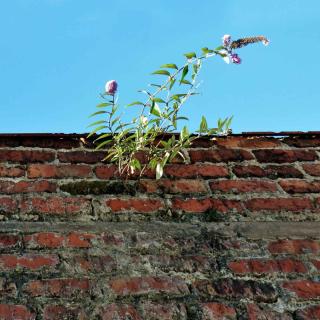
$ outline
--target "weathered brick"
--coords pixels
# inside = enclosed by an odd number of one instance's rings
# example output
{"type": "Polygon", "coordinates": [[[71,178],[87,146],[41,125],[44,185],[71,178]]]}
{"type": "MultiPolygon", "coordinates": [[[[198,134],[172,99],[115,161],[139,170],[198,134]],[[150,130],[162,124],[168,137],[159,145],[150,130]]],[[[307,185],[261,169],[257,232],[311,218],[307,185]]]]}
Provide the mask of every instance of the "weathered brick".
{"type": "Polygon", "coordinates": [[[119,270],[117,262],[110,255],[96,256],[89,255],[83,256],[75,255],[77,256],[73,256],[70,263],[71,269],[78,273],[80,269],[83,273],[93,272],[91,273],[104,272],[114,272],[118,270],[119,270]]]}
{"type": "Polygon", "coordinates": [[[28,254],[20,256],[18,255],[11,255],[8,254],[4,255],[0,255],[0,268],[4,270],[17,269],[21,269],[19,268],[30,270],[36,270],[48,267],[49,268],[55,267],[59,263],[59,259],[57,255],[53,255],[41,254],[43,255],[28,254]]]}
{"type": "Polygon", "coordinates": [[[55,152],[48,151],[30,150],[1,150],[0,155],[0,162],[6,162],[4,161],[11,162],[28,163],[33,162],[52,162],[55,158],[55,152]]]}
{"type": "Polygon", "coordinates": [[[320,139],[317,137],[308,138],[306,137],[290,137],[283,139],[283,143],[287,144],[287,145],[299,148],[318,147],[320,146],[320,139]]]}
{"type": "Polygon", "coordinates": [[[56,184],[48,181],[42,180],[40,181],[20,181],[16,182],[8,181],[0,181],[0,193],[9,194],[17,193],[44,192],[55,192],[57,188],[56,184]]]}
{"type": "Polygon", "coordinates": [[[93,164],[101,162],[105,157],[106,153],[102,151],[97,152],[97,151],[92,152],[86,151],[70,151],[68,152],[58,152],[58,158],[60,162],[80,163],[84,163],[93,164]]]}
{"type": "Polygon", "coordinates": [[[297,297],[303,299],[312,299],[319,298],[320,296],[320,282],[313,281],[309,280],[298,280],[294,281],[291,281],[285,282],[282,287],[296,294],[297,297]]]}
{"type": "Polygon", "coordinates": [[[276,272],[291,273],[306,273],[307,269],[303,262],[292,259],[271,260],[261,259],[248,259],[244,260],[231,261],[228,265],[229,267],[234,273],[240,274],[257,273],[272,273],[276,272]]]}
{"type": "Polygon", "coordinates": [[[185,178],[194,178],[201,177],[206,178],[210,178],[229,177],[228,169],[224,166],[220,165],[205,165],[207,164],[200,165],[194,164],[190,164],[176,165],[170,164],[164,167],[164,171],[165,175],[170,177],[185,178]]]}
{"type": "Polygon", "coordinates": [[[290,194],[297,193],[316,193],[320,192],[320,181],[314,181],[310,182],[302,180],[282,180],[278,182],[283,189],[283,190],[290,194]]]}
{"type": "Polygon", "coordinates": [[[248,304],[247,306],[248,320],[292,320],[292,318],[290,314],[285,312],[282,313],[271,310],[264,307],[261,307],[257,305],[253,304],[248,304]]]}
{"type": "Polygon", "coordinates": [[[310,175],[318,177],[320,176],[320,164],[303,164],[302,166],[305,172],[310,175]]]}
{"type": "Polygon", "coordinates": [[[81,307],[77,306],[73,306],[53,305],[47,305],[44,307],[43,314],[43,319],[46,320],[62,320],[66,319],[71,320],[89,320],[85,312],[81,307]]]}
{"type": "Polygon", "coordinates": [[[8,213],[12,213],[16,211],[17,211],[17,204],[16,200],[10,197],[0,197],[0,212],[8,213]]]}
{"type": "Polygon", "coordinates": [[[95,173],[98,179],[109,179],[114,178],[119,176],[118,170],[117,166],[113,165],[106,165],[104,166],[97,166],[95,169],[95,173]]]}
{"type": "Polygon", "coordinates": [[[207,188],[204,181],[200,180],[194,180],[186,179],[174,180],[162,179],[160,180],[140,180],[139,183],[139,187],[138,187],[141,192],[148,193],[165,193],[174,194],[178,193],[182,194],[187,193],[185,194],[198,193],[207,193],[207,188]]]}
{"type": "Polygon", "coordinates": [[[67,243],[68,247],[81,248],[87,248],[92,247],[92,245],[91,240],[95,238],[95,235],[86,233],[72,232],[67,236],[67,243]]]}
{"type": "Polygon", "coordinates": [[[244,204],[250,211],[284,211],[299,212],[307,210],[312,210],[313,206],[311,200],[307,198],[257,198],[246,201],[244,204]]]}
{"type": "Polygon", "coordinates": [[[318,271],[320,271],[320,260],[316,260],[314,259],[312,260],[311,261],[311,262],[318,271]]]}
{"type": "Polygon", "coordinates": [[[261,137],[238,137],[231,136],[223,138],[219,138],[214,141],[216,145],[221,146],[219,147],[234,148],[248,148],[252,149],[261,148],[274,148],[283,146],[281,140],[275,138],[261,137]]]}
{"type": "Polygon", "coordinates": [[[0,177],[20,177],[24,176],[25,172],[24,168],[20,166],[10,167],[5,166],[1,165],[0,166],[0,177]]]}
{"type": "Polygon", "coordinates": [[[241,213],[244,211],[242,205],[241,201],[237,200],[219,199],[211,199],[211,209],[220,213],[241,213]]]}
{"type": "Polygon", "coordinates": [[[210,187],[213,192],[217,191],[224,192],[240,193],[255,192],[259,193],[260,192],[275,192],[277,191],[277,187],[275,183],[273,182],[266,181],[260,180],[218,180],[220,181],[216,181],[210,182],[210,187]]]}
{"type": "Polygon", "coordinates": [[[130,199],[107,199],[105,203],[106,203],[106,206],[110,207],[113,212],[130,211],[141,213],[149,213],[164,209],[164,205],[163,201],[159,199],[154,199],[132,198],[130,199]]]}
{"type": "Polygon", "coordinates": [[[241,299],[245,298],[253,300],[259,302],[263,302],[268,303],[277,301],[277,293],[273,286],[269,283],[253,281],[254,280],[243,280],[226,278],[224,279],[217,279],[212,282],[205,280],[198,280],[193,283],[197,293],[204,297],[208,297],[225,296],[231,297],[237,299],[241,299]]]}
{"type": "Polygon", "coordinates": [[[320,319],[320,305],[316,305],[314,306],[309,306],[303,309],[295,311],[294,318],[296,320],[303,320],[320,319]]]}
{"type": "Polygon", "coordinates": [[[189,152],[190,158],[192,163],[199,162],[230,162],[239,161],[250,160],[254,159],[252,155],[249,151],[244,150],[232,149],[220,149],[216,150],[190,150],[189,152]]]}
{"type": "Polygon", "coordinates": [[[91,176],[91,167],[86,165],[56,165],[36,164],[32,164],[28,166],[27,172],[28,178],[55,178],[74,177],[83,178],[91,176]]]}
{"type": "Polygon", "coordinates": [[[38,248],[36,247],[43,248],[56,248],[61,247],[63,246],[65,241],[65,237],[59,234],[51,232],[39,232],[41,233],[37,233],[29,235],[24,236],[24,240],[26,247],[31,248],[38,248]]]}
{"type": "Polygon", "coordinates": [[[34,212],[46,214],[52,214],[56,215],[67,214],[91,214],[91,207],[90,200],[80,197],[61,197],[57,196],[55,197],[50,197],[44,198],[36,197],[25,199],[21,202],[21,210],[23,213],[34,212]]]}
{"type": "Polygon", "coordinates": [[[112,303],[114,304],[107,305],[100,309],[99,316],[100,316],[102,320],[128,320],[126,319],[135,320],[142,320],[138,312],[132,305],[124,304],[118,304],[112,303]]]}
{"type": "Polygon", "coordinates": [[[163,304],[148,302],[143,302],[145,303],[141,304],[143,319],[164,320],[172,320],[176,319],[183,320],[187,320],[187,313],[186,309],[184,305],[180,303],[175,303],[175,302],[163,304]]]}
{"type": "Polygon", "coordinates": [[[297,254],[310,253],[314,253],[316,254],[320,252],[320,245],[319,241],[313,240],[307,240],[298,239],[294,240],[279,240],[271,242],[268,246],[268,250],[272,253],[275,254],[297,254]]]}
{"type": "Polygon", "coordinates": [[[245,178],[248,177],[264,177],[272,179],[283,178],[302,178],[303,174],[296,168],[292,166],[284,165],[269,165],[262,167],[255,165],[249,165],[245,166],[237,165],[232,169],[235,174],[239,177],[245,178]]]}
{"type": "Polygon", "coordinates": [[[203,303],[202,305],[203,315],[202,319],[205,320],[227,320],[225,319],[232,320],[236,320],[237,318],[236,312],[234,308],[231,307],[221,303],[213,302],[209,302],[207,303],[203,303]]]}
{"type": "Polygon", "coordinates": [[[48,297],[58,297],[67,298],[79,296],[83,295],[88,293],[90,289],[90,284],[88,279],[74,279],[67,278],[63,279],[59,279],[37,280],[31,280],[25,285],[24,290],[33,297],[39,296],[48,297]]]}
{"type": "Polygon", "coordinates": [[[109,286],[116,295],[121,296],[129,296],[127,295],[137,296],[149,294],[164,294],[174,296],[183,296],[189,294],[189,290],[186,284],[182,279],[164,276],[159,277],[153,276],[146,276],[144,277],[121,278],[112,280],[109,282],[109,286]]]}
{"type": "Polygon", "coordinates": [[[311,150],[290,150],[272,149],[274,150],[266,149],[261,149],[259,150],[254,150],[253,152],[255,155],[258,161],[264,163],[291,163],[297,161],[313,161],[318,159],[318,157],[315,151],[311,150]]]}
{"type": "MultiPolygon", "coordinates": [[[[0,296],[3,297],[7,298],[7,299],[12,297],[15,298],[17,297],[17,288],[15,283],[11,281],[4,278],[0,278],[0,296]]],[[[1,320],[1,316],[0,318],[1,320]]]]}
{"type": "Polygon", "coordinates": [[[12,248],[18,246],[20,241],[20,237],[18,235],[14,234],[0,234],[0,248],[12,248]]]}
{"type": "Polygon", "coordinates": [[[35,318],[35,314],[28,310],[26,306],[20,305],[0,304],[0,319],[7,320],[34,320],[35,318]]]}

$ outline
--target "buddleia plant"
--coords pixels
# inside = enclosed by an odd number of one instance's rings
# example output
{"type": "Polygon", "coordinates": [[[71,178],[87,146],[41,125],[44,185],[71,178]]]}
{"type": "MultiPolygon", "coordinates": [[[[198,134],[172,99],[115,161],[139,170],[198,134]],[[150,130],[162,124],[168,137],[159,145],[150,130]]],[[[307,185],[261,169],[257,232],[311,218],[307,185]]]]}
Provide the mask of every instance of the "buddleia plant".
{"type": "Polygon", "coordinates": [[[160,179],[163,174],[163,169],[167,163],[178,157],[185,159],[184,150],[191,146],[192,142],[202,136],[221,135],[228,135],[231,131],[232,116],[224,119],[218,119],[216,127],[210,127],[205,116],[202,116],[199,128],[195,133],[191,134],[187,126],[183,126],[178,135],[177,132],[180,121],[188,121],[187,117],[181,115],[181,108],[189,98],[197,94],[197,89],[199,85],[198,76],[205,60],[220,56],[227,64],[241,64],[241,59],[236,50],[253,43],[261,42],[265,45],[269,45],[269,40],[263,36],[242,38],[232,42],[231,35],[224,35],[222,39],[222,45],[215,48],[203,47],[200,53],[190,52],[184,54],[185,62],[182,66],[172,63],[163,64],[151,74],[163,80],[149,85],[153,90],[138,90],[142,95],[142,99],[126,105],[137,110],[135,117],[129,122],[122,121],[122,110],[119,105],[117,96],[118,86],[116,80],[111,80],[106,83],[105,92],[101,94],[102,102],[97,105],[98,110],[89,116],[101,118],[88,126],[93,128],[87,138],[94,137],[94,143],[97,149],[106,149],[106,155],[103,160],[116,163],[120,174],[129,175],[139,173],[141,176],[146,169],[150,169],[156,171],[156,179],[160,179]]]}

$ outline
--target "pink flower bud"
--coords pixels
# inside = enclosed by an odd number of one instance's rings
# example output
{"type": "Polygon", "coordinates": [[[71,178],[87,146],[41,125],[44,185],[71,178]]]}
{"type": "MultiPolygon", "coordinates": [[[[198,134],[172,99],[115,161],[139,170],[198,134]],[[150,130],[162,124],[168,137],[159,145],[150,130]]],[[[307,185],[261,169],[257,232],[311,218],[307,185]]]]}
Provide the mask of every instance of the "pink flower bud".
{"type": "Polygon", "coordinates": [[[114,95],[116,93],[118,85],[116,81],[115,80],[111,80],[106,83],[105,88],[106,93],[110,95],[114,95]]]}
{"type": "Polygon", "coordinates": [[[227,47],[230,45],[231,41],[231,36],[229,35],[225,35],[222,37],[223,43],[223,44],[226,48],[227,47]]]}
{"type": "Polygon", "coordinates": [[[238,56],[239,55],[234,53],[230,55],[231,61],[232,63],[239,64],[241,63],[241,58],[238,56]]]}
{"type": "Polygon", "coordinates": [[[263,39],[265,40],[262,40],[263,45],[268,46],[270,42],[271,41],[267,39],[263,39]]]}

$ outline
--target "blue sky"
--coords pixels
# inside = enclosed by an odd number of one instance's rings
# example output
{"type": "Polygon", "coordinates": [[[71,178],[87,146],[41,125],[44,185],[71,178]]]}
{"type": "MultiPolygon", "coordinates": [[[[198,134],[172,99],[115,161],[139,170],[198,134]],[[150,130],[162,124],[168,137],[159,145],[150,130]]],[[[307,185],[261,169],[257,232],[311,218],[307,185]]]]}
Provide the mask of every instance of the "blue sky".
{"type": "Polygon", "coordinates": [[[181,65],[184,61],[182,54],[189,51],[200,51],[201,46],[214,47],[220,45],[221,35],[230,34],[235,38],[264,34],[272,41],[268,47],[258,44],[238,50],[243,61],[242,65],[228,65],[216,57],[206,62],[199,77],[203,81],[199,89],[201,95],[192,97],[184,107],[183,114],[190,118],[189,127],[194,130],[198,125],[202,114],[206,116],[210,125],[214,126],[218,117],[234,115],[233,132],[251,131],[320,130],[320,93],[319,86],[320,64],[319,60],[320,44],[320,2],[316,0],[272,0],[264,1],[242,0],[228,0],[224,1],[204,0],[199,2],[184,0],[139,0],[135,1],[123,0],[109,1],[103,0],[8,0],[1,3],[0,18],[1,37],[0,46],[0,133],[25,132],[87,132],[86,126],[91,122],[87,116],[95,110],[95,105],[100,102],[99,93],[103,91],[106,80],[115,79],[119,82],[119,103],[124,105],[141,98],[137,90],[147,88],[147,84],[155,80],[150,74],[164,63],[174,63],[181,65]]]}

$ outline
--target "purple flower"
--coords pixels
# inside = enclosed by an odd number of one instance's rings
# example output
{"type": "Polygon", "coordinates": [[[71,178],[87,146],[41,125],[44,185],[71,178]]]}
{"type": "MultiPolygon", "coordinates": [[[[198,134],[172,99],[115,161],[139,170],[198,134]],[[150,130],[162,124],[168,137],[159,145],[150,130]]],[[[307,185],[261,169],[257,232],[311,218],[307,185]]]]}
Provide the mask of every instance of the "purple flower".
{"type": "Polygon", "coordinates": [[[231,41],[231,36],[229,35],[225,35],[222,37],[223,43],[223,44],[226,48],[227,47],[230,45],[231,41]]]}
{"type": "Polygon", "coordinates": [[[105,88],[106,93],[110,95],[114,95],[116,93],[118,85],[116,81],[115,80],[111,80],[106,83],[105,88]]]}
{"type": "Polygon", "coordinates": [[[233,53],[230,55],[231,61],[232,63],[239,64],[241,63],[241,59],[238,55],[238,54],[233,53]]]}

